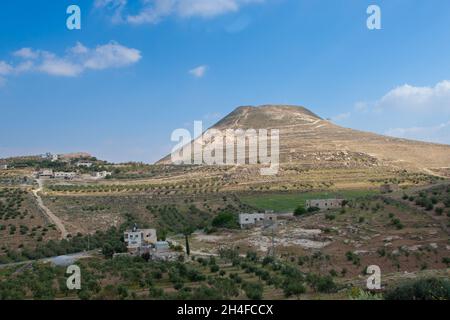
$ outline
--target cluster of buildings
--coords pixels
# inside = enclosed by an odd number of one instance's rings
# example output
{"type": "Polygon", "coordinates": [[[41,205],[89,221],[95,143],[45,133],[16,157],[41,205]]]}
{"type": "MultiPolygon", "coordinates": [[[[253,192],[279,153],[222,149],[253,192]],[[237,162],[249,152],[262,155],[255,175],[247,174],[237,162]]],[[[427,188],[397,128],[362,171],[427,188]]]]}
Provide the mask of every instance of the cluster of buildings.
{"type": "MultiPolygon", "coordinates": [[[[43,169],[35,173],[36,178],[43,179],[62,179],[71,180],[78,177],[80,175],[76,172],[55,172],[51,169],[43,169]]],[[[113,173],[106,171],[103,171],[99,172],[95,172],[90,175],[94,179],[103,179],[111,175],[113,173]]]]}
{"type": "MultiPolygon", "coordinates": [[[[265,227],[276,225],[278,219],[283,218],[285,219],[293,216],[293,213],[275,213],[272,211],[266,211],[263,213],[240,213],[238,218],[241,229],[247,229],[260,226],[265,227]]],[[[320,210],[328,210],[341,208],[345,203],[345,199],[338,199],[335,198],[331,199],[315,199],[306,201],[306,209],[311,208],[317,208],[320,210]]]]}
{"type": "Polygon", "coordinates": [[[127,255],[137,256],[141,256],[147,254],[150,260],[163,261],[173,261],[177,259],[182,253],[172,250],[168,242],[166,241],[157,241],[157,234],[155,229],[139,229],[136,225],[130,230],[126,230],[124,233],[124,240],[127,246],[127,255]]]}

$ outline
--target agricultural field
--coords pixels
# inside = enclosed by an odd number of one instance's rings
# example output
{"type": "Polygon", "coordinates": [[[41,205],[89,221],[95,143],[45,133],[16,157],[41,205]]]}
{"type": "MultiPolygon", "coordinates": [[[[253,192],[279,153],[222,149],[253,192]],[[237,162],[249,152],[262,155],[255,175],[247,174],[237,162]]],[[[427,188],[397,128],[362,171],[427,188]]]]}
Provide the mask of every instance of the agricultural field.
{"type": "Polygon", "coordinates": [[[196,229],[202,229],[210,225],[211,221],[217,213],[226,212],[235,213],[243,211],[250,211],[255,209],[243,203],[235,195],[225,194],[204,195],[195,197],[157,198],[144,194],[112,195],[99,195],[93,196],[89,195],[71,196],[67,195],[61,196],[49,195],[43,198],[47,206],[64,221],[64,223],[71,234],[83,233],[82,234],[92,233],[98,230],[106,230],[111,227],[118,227],[130,216],[142,227],[152,227],[163,233],[179,233],[188,227],[196,229]]]}
{"type": "Polygon", "coordinates": [[[397,194],[387,195],[365,195],[351,200],[344,208],[315,213],[307,213],[301,216],[281,219],[275,231],[266,230],[259,227],[248,230],[223,230],[209,235],[200,232],[192,236],[191,245],[192,249],[200,252],[212,254],[216,252],[218,247],[226,247],[231,245],[242,253],[250,249],[265,255],[274,251],[278,255],[297,262],[312,272],[338,273],[350,278],[358,277],[367,266],[374,264],[378,265],[386,272],[413,272],[430,269],[435,270],[448,268],[450,259],[450,245],[448,232],[435,217],[445,219],[446,224],[450,223],[450,217],[433,212],[433,216],[409,203],[405,203],[396,199],[397,194]]]}
{"type": "Polygon", "coordinates": [[[222,250],[219,255],[207,257],[193,256],[174,262],[149,262],[140,257],[123,257],[112,259],[94,257],[80,260],[76,263],[82,271],[82,290],[69,291],[66,286],[65,267],[41,263],[36,263],[0,269],[0,299],[46,299],[71,300],[75,299],[110,300],[161,300],[165,299],[186,300],[234,300],[241,299],[245,300],[316,299],[383,299],[384,295],[394,299],[399,286],[407,280],[421,279],[423,286],[447,285],[447,291],[442,291],[442,298],[448,298],[449,283],[445,279],[448,275],[444,272],[419,271],[408,275],[397,273],[387,275],[383,292],[371,293],[364,290],[363,281],[346,281],[345,276],[335,273],[313,273],[294,260],[278,259],[268,256],[261,256],[250,250],[244,255],[239,255],[235,250],[222,250]]]}
{"type": "Polygon", "coordinates": [[[50,223],[36,205],[35,200],[30,192],[17,188],[2,188],[0,191],[0,241],[1,243],[0,258],[10,255],[10,251],[25,247],[34,247],[40,243],[44,243],[52,239],[58,239],[58,233],[54,225],[50,223]]]}
{"type": "Polygon", "coordinates": [[[369,190],[347,190],[316,192],[311,192],[297,193],[293,192],[289,193],[266,193],[263,195],[259,194],[239,196],[242,202],[254,207],[264,210],[273,210],[276,212],[293,212],[297,207],[305,205],[306,200],[314,199],[331,198],[352,199],[378,194],[378,191],[373,189],[369,190]]]}

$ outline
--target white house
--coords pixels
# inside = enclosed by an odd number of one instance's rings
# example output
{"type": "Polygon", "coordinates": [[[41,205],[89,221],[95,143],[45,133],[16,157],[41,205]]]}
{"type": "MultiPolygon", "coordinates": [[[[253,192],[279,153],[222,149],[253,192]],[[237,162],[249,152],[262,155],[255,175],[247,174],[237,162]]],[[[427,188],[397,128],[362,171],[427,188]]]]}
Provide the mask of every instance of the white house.
{"type": "Polygon", "coordinates": [[[37,175],[39,177],[37,178],[42,178],[47,179],[52,178],[54,177],[53,170],[51,169],[44,169],[40,171],[39,171],[37,175]]]}
{"type": "Polygon", "coordinates": [[[93,177],[97,179],[103,179],[107,177],[112,175],[112,173],[107,171],[103,171],[99,172],[96,172],[92,174],[93,177]]]}
{"type": "Polygon", "coordinates": [[[8,169],[8,165],[6,164],[0,164],[0,170],[7,170],[8,169]]]}
{"type": "Polygon", "coordinates": [[[318,208],[321,210],[327,210],[332,209],[341,208],[345,200],[343,199],[315,199],[313,200],[307,200],[306,203],[306,208],[318,208]]]}
{"type": "Polygon", "coordinates": [[[257,225],[261,225],[265,223],[269,223],[274,222],[277,220],[277,215],[273,213],[254,213],[250,214],[246,213],[242,213],[240,214],[239,215],[239,222],[240,226],[242,229],[252,227],[257,225]]]}
{"type": "Polygon", "coordinates": [[[86,167],[88,168],[92,166],[93,164],[94,163],[83,161],[79,161],[81,162],[77,162],[76,165],[78,167],[86,167]]]}
{"type": "Polygon", "coordinates": [[[57,179],[74,179],[77,175],[77,173],[75,172],[55,172],[54,174],[54,178],[57,179]]]}
{"type": "Polygon", "coordinates": [[[157,243],[157,235],[155,229],[139,229],[135,226],[132,230],[128,230],[124,232],[124,240],[127,245],[128,251],[139,251],[143,247],[152,245],[157,243]]]}

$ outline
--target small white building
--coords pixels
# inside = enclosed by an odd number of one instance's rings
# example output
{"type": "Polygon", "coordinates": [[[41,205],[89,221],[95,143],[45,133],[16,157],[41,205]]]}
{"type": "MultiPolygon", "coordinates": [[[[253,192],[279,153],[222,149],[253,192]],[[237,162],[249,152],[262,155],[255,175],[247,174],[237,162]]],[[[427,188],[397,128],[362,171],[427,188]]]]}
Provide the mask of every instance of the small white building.
{"type": "Polygon", "coordinates": [[[6,164],[0,164],[0,170],[7,170],[8,169],[8,165],[6,164]]]}
{"type": "Polygon", "coordinates": [[[157,242],[157,238],[156,229],[139,229],[135,226],[132,230],[128,230],[124,232],[124,240],[127,245],[128,251],[139,251],[143,247],[153,245],[157,242]]]}
{"type": "Polygon", "coordinates": [[[103,171],[99,172],[96,172],[92,174],[93,177],[97,179],[105,179],[107,177],[112,175],[112,173],[107,171],[103,171]]]}
{"type": "Polygon", "coordinates": [[[93,163],[85,161],[80,161],[76,163],[76,166],[79,167],[85,167],[90,168],[93,164],[93,163]]]}
{"type": "Polygon", "coordinates": [[[55,172],[54,174],[54,178],[57,179],[70,179],[68,180],[74,179],[77,175],[77,173],[75,172],[55,172]]]}
{"type": "Polygon", "coordinates": [[[43,179],[50,179],[54,177],[53,170],[51,169],[44,169],[40,171],[39,171],[37,175],[38,178],[43,179]]]}
{"type": "Polygon", "coordinates": [[[254,213],[250,214],[246,213],[243,213],[239,214],[239,222],[240,226],[242,229],[247,228],[254,227],[252,226],[262,225],[266,223],[272,223],[276,221],[277,219],[277,215],[273,213],[254,213]]]}
{"type": "Polygon", "coordinates": [[[306,203],[306,208],[318,208],[321,210],[327,210],[341,208],[345,200],[343,199],[316,199],[312,200],[307,200],[306,203]]]}

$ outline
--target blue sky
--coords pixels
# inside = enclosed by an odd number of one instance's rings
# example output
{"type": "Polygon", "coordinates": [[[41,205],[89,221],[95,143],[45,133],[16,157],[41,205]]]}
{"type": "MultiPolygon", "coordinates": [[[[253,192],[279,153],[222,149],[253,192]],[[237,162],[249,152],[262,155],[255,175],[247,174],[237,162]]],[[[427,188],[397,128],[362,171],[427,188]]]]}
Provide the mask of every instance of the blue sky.
{"type": "Polygon", "coordinates": [[[423,1],[417,0],[366,1],[362,0],[165,0],[31,1],[18,0],[1,3],[0,14],[0,109],[2,120],[0,130],[0,157],[49,152],[60,153],[84,150],[109,161],[155,161],[171,150],[175,143],[170,141],[171,132],[177,128],[190,127],[195,119],[210,125],[240,105],[256,105],[273,103],[303,105],[320,115],[348,127],[409,138],[446,143],[450,143],[450,81],[450,2],[446,0],[423,1]],[[368,30],[366,26],[366,9],[371,4],[379,4],[382,14],[382,30],[368,30]],[[72,3],[81,7],[82,29],[70,31],[66,27],[66,9],[72,3]]]}

